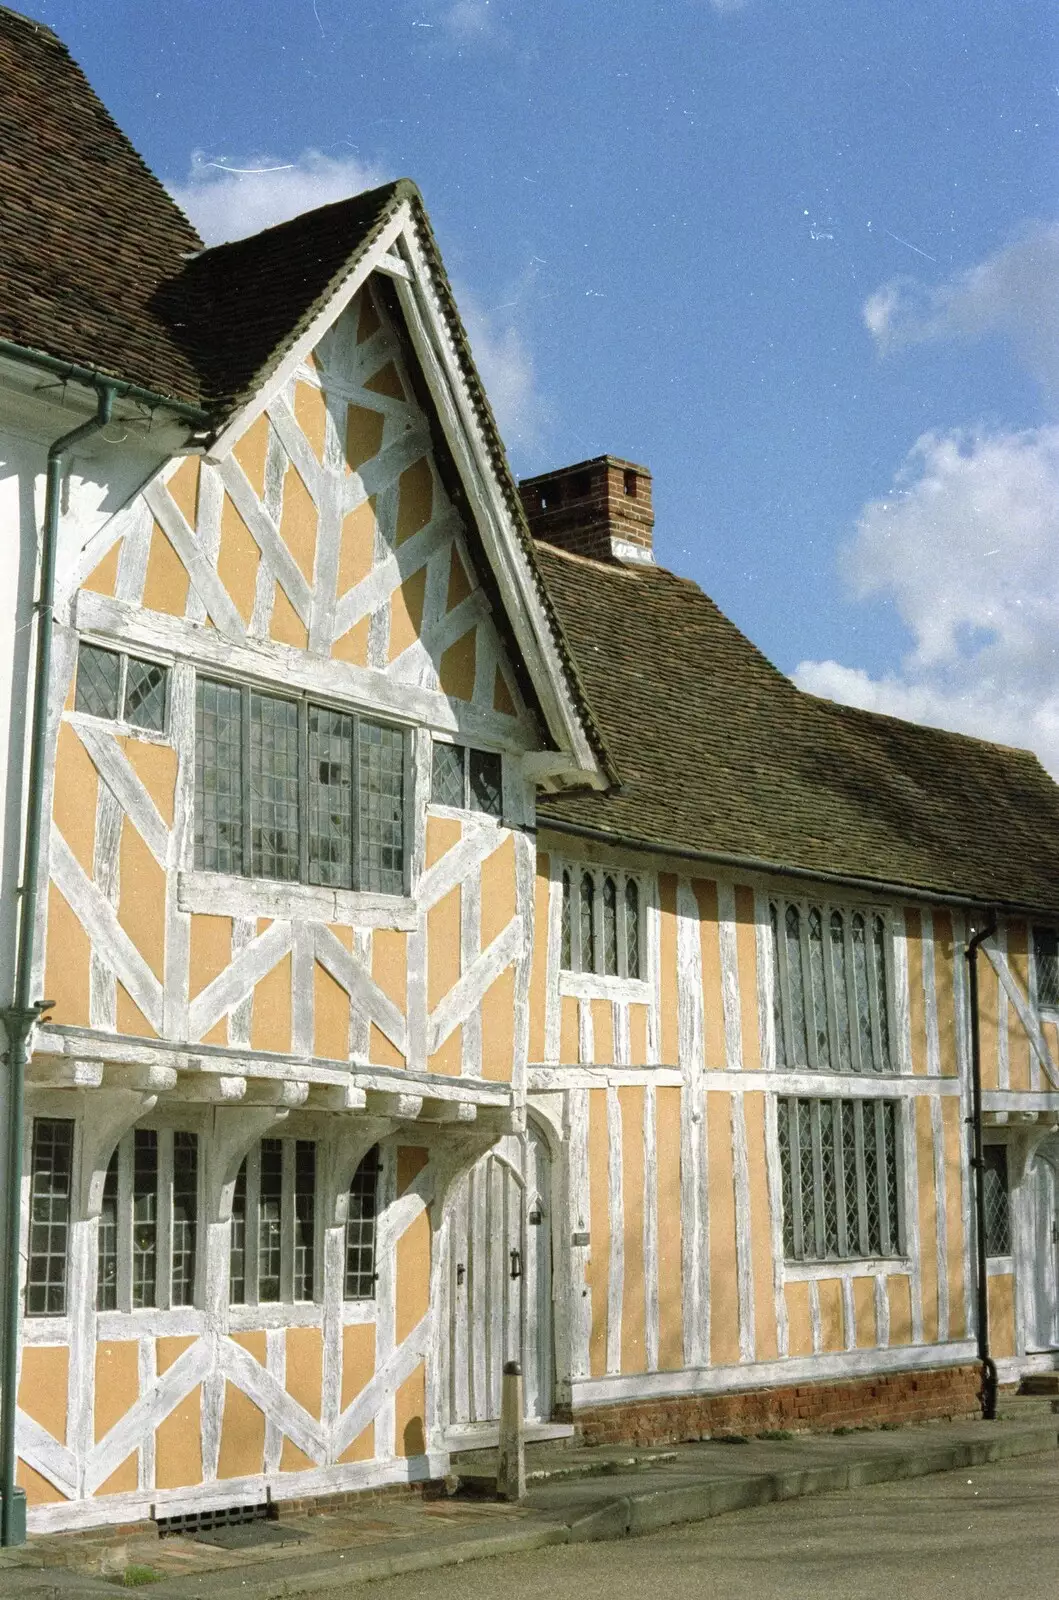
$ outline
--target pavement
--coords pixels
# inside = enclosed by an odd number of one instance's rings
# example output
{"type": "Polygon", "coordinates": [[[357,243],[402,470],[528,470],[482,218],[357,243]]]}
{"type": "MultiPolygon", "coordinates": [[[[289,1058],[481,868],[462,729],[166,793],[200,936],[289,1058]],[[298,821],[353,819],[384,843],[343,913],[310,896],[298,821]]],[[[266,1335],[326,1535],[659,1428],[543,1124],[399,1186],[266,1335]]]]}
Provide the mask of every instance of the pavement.
{"type": "Polygon", "coordinates": [[[1006,1397],[997,1422],[970,1421],[820,1434],[741,1436],[651,1450],[536,1447],[527,1452],[529,1482],[526,1500],[514,1506],[495,1502],[488,1458],[463,1458],[458,1492],[350,1497],[349,1502],[306,1515],[279,1515],[278,1520],[193,1536],[158,1537],[152,1525],[34,1537],[22,1548],[0,1552],[0,1595],[6,1600],[29,1594],[41,1600],[88,1600],[124,1587],[151,1586],[152,1600],[282,1600],[346,1591],[355,1584],[560,1546],[622,1539],[777,1503],[1057,1452],[1059,1421],[1046,1398],[1006,1397]]]}

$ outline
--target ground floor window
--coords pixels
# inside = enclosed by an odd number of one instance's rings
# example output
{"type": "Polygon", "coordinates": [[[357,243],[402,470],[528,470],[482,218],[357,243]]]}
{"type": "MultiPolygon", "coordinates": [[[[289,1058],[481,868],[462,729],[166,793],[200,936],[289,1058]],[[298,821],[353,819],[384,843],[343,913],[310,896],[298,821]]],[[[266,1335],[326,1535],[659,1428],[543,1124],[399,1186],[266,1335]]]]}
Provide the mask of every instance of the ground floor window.
{"type": "Polygon", "coordinates": [[[361,1161],[350,1184],[346,1228],[346,1256],[344,1296],[347,1300],[372,1299],[375,1295],[378,1198],[380,1165],[378,1146],[374,1146],[361,1161]]]}
{"type": "Polygon", "coordinates": [[[34,1120],[30,1181],[30,1213],[26,1308],[27,1315],[63,1316],[66,1311],[67,1269],[72,1186],[74,1122],[68,1119],[38,1118],[34,1120]]]}
{"type": "Polygon", "coordinates": [[[232,1210],[229,1294],[232,1305],[313,1301],[316,1287],[316,1147],[313,1142],[288,1139],[263,1139],[244,1159],[236,1179],[232,1210]]]}
{"type": "Polygon", "coordinates": [[[1011,1233],[1007,1149],[1002,1143],[983,1146],[984,1174],[984,1200],[986,1255],[990,1257],[1005,1257],[1011,1254],[1011,1233]]]}
{"type": "Polygon", "coordinates": [[[900,1112],[897,1101],[884,1099],[807,1099],[781,1096],[776,1103],[782,1180],[784,1253],[787,1260],[817,1260],[899,1255],[903,1249],[899,1179],[898,1129],[900,1112]]]}
{"type": "Polygon", "coordinates": [[[110,1159],[104,1183],[98,1240],[97,1309],[121,1310],[190,1305],[194,1303],[198,1241],[199,1201],[199,1162],[198,1135],[192,1132],[136,1128],[124,1137],[110,1159]]]}

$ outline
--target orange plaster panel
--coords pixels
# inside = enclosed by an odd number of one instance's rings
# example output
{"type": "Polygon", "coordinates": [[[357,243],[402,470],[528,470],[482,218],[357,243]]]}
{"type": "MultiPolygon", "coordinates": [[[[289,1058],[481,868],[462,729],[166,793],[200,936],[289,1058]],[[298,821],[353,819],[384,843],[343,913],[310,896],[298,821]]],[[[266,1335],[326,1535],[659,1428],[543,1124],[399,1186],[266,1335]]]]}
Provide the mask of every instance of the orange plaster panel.
{"type": "Polygon", "coordinates": [[[201,458],[196,455],[187,455],[168,479],[166,486],[171,497],[190,528],[194,530],[197,523],[198,498],[201,470],[201,458]]]}
{"type": "Polygon", "coordinates": [[[120,981],[117,985],[117,1004],[116,1008],[117,1032],[145,1038],[157,1038],[156,1031],[120,981]]]}
{"type": "Polygon", "coordinates": [[[264,498],[265,476],[270,428],[268,413],[262,412],[233,446],[233,455],[241,467],[259,500],[264,498]]]}
{"type": "Polygon", "coordinates": [[[282,1441],[280,1460],[280,1472],[295,1472],[312,1470],[317,1464],[296,1446],[288,1437],[284,1437],[282,1441]]]}
{"type": "MultiPolygon", "coordinates": [[[[1029,1037],[1014,1006],[1008,1002],[1008,1040],[1009,1084],[1012,1091],[1027,1092],[1030,1088],[1031,1047],[1029,1037]]],[[[1026,923],[1013,923],[1008,926],[1007,949],[1009,965],[1022,994],[1028,998],[1029,984],[1028,931],[1026,923]]]]}
{"type": "Polygon", "coordinates": [[[254,988],[251,1017],[251,1049],[289,1054],[291,1047],[292,1008],[291,989],[291,956],[289,951],[254,988]]]}
{"type": "Polygon", "coordinates": [[[172,1489],[197,1485],[202,1481],[201,1428],[201,1386],[197,1385],[158,1426],[155,1433],[156,1485],[159,1489],[172,1489]]]}
{"type": "Polygon", "coordinates": [[[262,1472],[264,1461],[265,1415],[234,1383],[226,1382],[217,1476],[221,1479],[254,1475],[262,1472]]]}
{"type": "Polygon", "coordinates": [[[73,854],[90,879],[93,875],[95,830],[99,785],[97,770],[70,723],[62,722],[59,729],[55,770],[53,814],[55,824],[73,854]]]}
{"type": "Polygon", "coordinates": [[[164,973],[166,891],[166,876],[132,822],[127,817],[122,824],[120,851],[120,894],[117,912],[118,922],[160,982],[164,973]]]}
{"type": "Polygon", "coordinates": [[[355,472],[366,462],[374,458],[381,448],[385,419],[382,413],[357,405],[349,405],[347,412],[346,435],[346,462],[348,471],[355,472]]]}
{"type": "Polygon", "coordinates": [[[280,534],[307,582],[312,583],[316,549],[318,516],[316,505],[297,470],[292,466],[285,479],[280,534]]]}
{"type": "Polygon", "coordinates": [[[395,1397],[395,1415],[396,1455],[407,1458],[424,1455],[426,1450],[425,1411],[425,1366],[421,1363],[399,1388],[395,1397]]]}
{"type": "Polygon", "coordinates": [[[535,934],[532,945],[532,966],[531,970],[529,1060],[533,1062],[543,1062],[545,1058],[545,1036],[548,974],[547,967],[547,933],[550,891],[549,873],[550,865],[548,854],[538,854],[534,894],[535,934]]]}
{"type": "Polygon", "coordinates": [[[433,1011],[461,976],[460,966],[461,886],[457,885],[427,912],[428,975],[428,1008],[433,1011]]]}
{"type": "Polygon", "coordinates": [[[185,613],[190,585],[189,573],[161,528],[156,523],[153,529],[145,578],[142,605],[147,610],[182,617],[185,613]]]}
{"type": "Polygon", "coordinates": [[[731,1097],[725,1092],[710,1092],[706,1094],[709,1186],[709,1235],[710,1245],[709,1290],[711,1299],[710,1360],[715,1365],[733,1364],[739,1360],[739,1337],[734,1185],[731,1128],[731,1097]]]}
{"type": "Polygon", "coordinates": [[[221,538],[217,566],[218,576],[245,624],[249,624],[255,604],[257,574],[260,558],[259,550],[245,523],[227,493],[223,501],[221,523],[221,538]]]}
{"type": "MultiPolygon", "coordinates": [[[[16,1484],[25,1491],[27,1506],[32,1506],[62,1502],[66,1497],[45,1478],[20,1458],[17,1458],[16,1484]]],[[[135,1469],[135,1456],[133,1462],[135,1469]]]]}
{"type": "Polygon", "coordinates": [[[915,1121],[920,1231],[920,1253],[924,1339],[929,1343],[938,1338],[938,1302],[936,1224],[936,1200],[934,1180],[933,1134],[929,1099],[924,1096],[915,1100],[915,1121]]]}
{"type": "Polygon", "coordinates": [[[275,643],[287,645],[297,649],[306,649],[308,644],[308,631],[279,581],[274,582],[273,604],[269,627],[269,636],[275,643]]]}
{"type": "Polygon", "coordinates": [[[494,939],[505,930],[516,914],[516,876],[514,835],[509,834],[499,848],[486,858],[481,867],[481,949],[487,949],[494,939]]]}
{"type": "Polygon", "coordinates": [[[600,1064],[612,1064],[614,1060],[614,1039],[612,1002],[604,999],[595,999],[590,1002],[593,1028],[594,1062],[600,1064]]]}
{"type": "Polygon", "coordinates": [[[756,923],[753,891],[747,887],[738,885],[735,890],[736,939],[740,997],[741,1037],[744,1069],[752,1070],[761,1067],[757,996],[756,923]]]}
{"type": "Polygon", "coordinates": [[[371,620],[370,616],[365,616],[333,644],[331,653],[334,658],[359,666],[366,666],[368,659],[368,649],[371,620]]]}
{"type": "Polygon", "coordinates": [[[938,909],[934,914],[935,986],[941,1074],[945,1076],[956,1076],[958,1069],[957,1061],[954,992],[954,969],[955,955],[951,914],[938,909]]]}
{"type": "Polygon", "coordinates": [[[325,1059],[344,1062],[349,1058],[350,999],[346,991],[321,964],[315,962],[313,971],[314,985],[314,1054],[325,1059]]]}
{"type": "Polygon", "coordinates": [[[497,666],[494,684],[493,709],[498,713],[514,717],[518,715],[518,710],[502,669],[497,666]]]}
{"type": "Polygon", "coordinates": [[[788,1320],[788,1351],[792,1358],[813,1355],[813,1347],[810,1305],[810,1288],[807,1282],[796,1281],[785,1283],[784,1294],[788,1320]]]}
{"type": "Polygon", "coordinates": [[[67,1395],[69,1355],[67,1346],[25,1346],[22,1353],[17,1402],[17,1406],[60,1443],[65,1442],[67,1419],[67,1395]]]}
{"type": "Polygon", "coordinates": [[[374,1323],[346,1325],[343,1329],[343,1355],[340,1410],[345,1411],[363,1390],[374,1375],[376,1331],[374,1323]]]}
{"type": "Polygon", "coordinates": [[[160,1377],[189,1349],[198,1342],[198,1337],[194,1335],[188,1336],[171,1336],[161,1337],[156,1340],[156,1370],[160,1377]]]}
{"type": "Polygon", "coordinates": [[[912,1344],[912,1311],[910,1278],[904,1275],[889,1275],[886,1282],[889,1305],[889,1343],[891,1347],[912,1344]]]}
{"type": "Polygon", "coordinates": [[[481,1003],[482,1033],[482,1074],[486,1079],[505,1082],[511,1081],[513,1072],[515,1013],[515,968],[512,964],[501,973],[486,992],[481,1003]]]}
{"type": "Polygon", "coordinates": [[[577,999],[571,996],[562,996],[560,1004],[560,1060],[562,1064],[575,1065],[579,1063],[579,1012],[577,999]]]}
{"type": "Polygon", "coordinates": [[[451,611],[472,593],[472,586],[460,556],[456,542],[454,540],[451,549],[451,561],[446,603],[446,611],[451,611]]]}
{"type": "Polygon", "coordinates": [[[326,444],[327,422],[327,406],[325,394],[319,387],[301,380],[295,385],[294,404],[294,413],[299,426],[307,439],[318,461],[322,461],[326,444]]]}
{"type": "MultiPolygon", "coordinates": [[[[189,996],[192,1000],[230,964],[232,957],[232,918],[195,914],[190,919],[189,996]]],[[[227,1016],[220,1019],[203,1037],[205,1043],[227,1044],[227,1016]]]]}
{"type": "Polygon", "coordinates": [[[340,547],[337,593],[343,595],[369,575],[373,567],[376,526],[375,499],[371,497],[345,516],[342,527],[340,547]]]}
{"type": "Polygon", "coordinates": [[[818,1283],[821,1329],[822,1349],[827,1352],[835,1352],[845,1349],[845,1340],[841,1282],[837,1279],[821,1279],[818,1283]]]}
{"type": "Polygon", "coordinates": [[[992,1275],[988,1279],[988,1309],[991,1349],[994,1357],[1000,1359],[1014,1355],[1015,1351],[1014,1330],[1014,1279],[1012,1274],[992,1275]]]}
{"type": "Polygon", "coordinates": [[[874,1279],[865,1277],[855,1277],[853,1283],[855,1341],[858,1348],[874,1347],[878,1343],[875,1318],[874,1295],[874,1279]]]}
{"type": "Polygon", "coordinates": [[[430,1225],[427,1211],[423,1210],[414,1219],[398,1240],[396,1247],[396,1339],[399,1344],[409,1335],[427,1313],[429,1302],[430,1246],[430,1225]]]}
{"type": "Polygon", "coordinates": [[[113,596],[116,584],[121,552],[124,544],[124,539],[118,539],[81,585],[82,589],[109,596],[113,596]]]}
{"type": "Polygon", "coordinates": [[[476,650],[477,628],[473,627],[442,654],[439,670],[439,680],[441,691],[449,697],[469,701],[473,699],[476,665],[476,650]]]}
{"type": "Polygon", "coordinates": [[[982,1085],[985,1090],[997,1089],[999,1084],[999,981],[996,972],[988,958],[980,958],[977,963],[979,994],[980,1038],[982,1085]]]}
{"type": "Polygon", "coordinates": [[[403,402],[406,396],[394,363],[390,360],[362,386],[367,390],[403,402]]]}
{"type": "Polygon", "coordinates": [[[395,546],[399,546],[427,525],[431,518],[433,501],[433,482],[429,459],[425,455],[401,474],[399,485],[398,511],[395,533],[395,546]]]}
{"type": "Polygon", "coordinates": [[[630,1061],[633,1066],[648,1065],[647,1039],[648,1006],[640,1004],[629,1004],[630,1061]]]}
{"type": "Polygon", "coordinates": [[[602,1376],[606,1371],[609,1267],[611,1221],[609,1212],[608,1179],[609,1139],[605,1090],[591,1090],[589,1094],[588,1166],[589,1170],[590,1247],[586,1270],[586,1281],[591,1301],[590,1370],[592,1378],[602,1376]]]}
{"type": "Polygon", "coordinates": [[[95,1492],[97,1498],[115,1494],[136,1492],[138,1485],[138,1451],[134,1450],[115,1471],[95,1492]]]}
{"type": "Polygon", "coordinates": [[[645,1167],[643,1137],[644,1089],[627,1085],[617,1090],[622,1122],[622,1165],[624,1218],[615,1220],[624,1228],[624,1288],[622,1310],[621,1367],[623,1373],[643,1372],[646,1368],[645,1321],[646,1313],[643,1232],[645,1167]]]}
{"type": "Polygon", "coordinates": [[[778,1356],[776,1317],[773,1293],[773,1267],[771,1247],[771,1216],[767,1174],[765,1131],[765,1098],[763,1094],[748,1092],[743,1095],[749,1174],[751,1253],[754,1279],[755,1323],[755,1359],[759,1361],[775,1360],[778,1356]]]}
{"type": "Polygon", "coordinates": [[[459,819],[444,817],[431,816],[427,818],[426,841],[426,867],[431,867],[450,849],[460,842],[462,835],[462,824],[459,819]]]}
{"type": "Polygon", "coordinates": [[[678,1014],[676,920],[677,878],[671,874],[660,874],[658,882],[660,914],[660,982],[661,990],[660,1021],[661,1025],[660,1038],[661,1062],[675,1064],[678,1060],[677,1018],[678,1014]]]}
{"type": "Polygon", "coordinates": [[[177,752],[171,747],[129,737],[124,743],[124,752],[131,766],[143,784],[166,824],[171,827],[173,822],[175,789],[178,766],[177,752]]]}
{"type": "MultiPolygon", "coordinates": [[[[407,934],[394,930],[376,929],[373,935],[372,946],[372,975],[375,982],[403,1014],[406,1008],[407,972],[407,934]]],[[[405,1058],[373,1022],[370,1029],[369,1058],[373,1063],[401,1068],[406,1065],[405,1058]]]]}
{"type": "Polygon", "coordinates": [[[349,1447],[337,1458],[341,1464],[349,1464],[373,1459],[375,1455],[375,1428],[373,1420],[357,1437],[349,1447]]]}
{"type": "Polygon", "coordinates": [[[681,1230],[680,1129],[680,1089],[675,1086],[663,1086],[656,1089],[656,1162],[653,1177],[657,1187],[658,1285],[658,1363],[660,1370],[676,1370],[683,1366],[682,1251],[681,1230]]]}
{"type": "Polygon", "coordinates": [[[122,1418],[139,1399],[139,1345],[137,1340],[123,1341],[104,1341],[97,1343],[95,1348],[94,1439],[98,1444],[122,1418]]]}
{"type": "Polygon", "coordinates": [[[714,1070],[725,1069],[727,1065],[723,1018],[720,950],[719,942],[717,886],[712,880],[694,880],[692,886],[697,902],[700,920],[700,936],[703,984],[705,1061],[707,1067],[714,1070]]]}
{"type": "Polygon", "coordinates": [[[389,650],[389,660],[393,660],[418,639],[421,631],[424,605],[427,568],[423,566],[409,576],[391,596],[391,616],[389,650]]]}
{"type": "Polygon", "coordinates": [[[323,1356],[322,1330],[314,1327],[288,1328],[286,1335],[286,1389],[291,1398],[318,1421],[321,1411],[323,1356]]]}
{"type": "Polygon", "coordinates": [[[941,1099],[946,1177],[946,1208],[949,1302],[949,1338],[963,1338],[969,1330],[965,1330],[965,1296],[963,1247],[964,1221],[960,1177],[963,1148],[963,1133],[960,1102],[954,1096],[941,1099]]]}

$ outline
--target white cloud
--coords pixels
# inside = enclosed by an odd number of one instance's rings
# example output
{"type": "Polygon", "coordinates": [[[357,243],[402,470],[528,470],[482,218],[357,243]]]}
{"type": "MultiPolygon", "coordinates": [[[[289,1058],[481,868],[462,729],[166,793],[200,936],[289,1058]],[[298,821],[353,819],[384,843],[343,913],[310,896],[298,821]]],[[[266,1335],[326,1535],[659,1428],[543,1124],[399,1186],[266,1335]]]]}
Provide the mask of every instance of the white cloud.
{"type": "Polygon", "coordinates": [[[266,158],[246,159],[209,158],[195,151],[186,181],[168,184],[169,191],[197,228],[207,245],[248,236],[307,211],[348,197],[383,182],[387,175],[379,168],[353,157],[336,159],[309,148],[290,164],[266,158]]]}
{"type": "Polygon", "coordinates": [[[1051,396],[1059,397],[1059,222],[1027,224],[1011,242],[974,266],[930,288],[911,278],[898,278],[885,285],[869,298],[863,309],[864,320],[882,352],[891,352],[916,343],[956,338],[973,339],[994,333],[1009,339],[1023,364],[1051,396]]]}
{"type": "Polygon", "coordinates": [[[1013,433],[977,431],[927,434],[917,441],[898,476],[892,495],[866,505],[841,565],[857,598],[884,597],[891,601],[912,634],[913,647],[897,672],[878,679],[833,661],[802,661],[793,675],[803,689],[845,702],[1034,749],[1051,772],[1059,778],[1059,425],[1013,433]]]}
{"type": "Polygon", "coordinates": [[[488,36],[493,30],[494,19],[490,9],[490,0],[456,0],[456,3],[446,6],[441,17],[441,26],[455,40],[462,43],[474,42],[488,36]]]}
{"type": "Polygon", "coordinates": [[[532,450],[539,442],[546,419],[546,408],[536,386],[533,356],[524,329],[524,300],[532,284],[532,274],[528,276],[501,307],[488,308],[476,293],[463,284],[455,285],[454,290],[476,365],[505,443],[510,449],[532,450]]]}

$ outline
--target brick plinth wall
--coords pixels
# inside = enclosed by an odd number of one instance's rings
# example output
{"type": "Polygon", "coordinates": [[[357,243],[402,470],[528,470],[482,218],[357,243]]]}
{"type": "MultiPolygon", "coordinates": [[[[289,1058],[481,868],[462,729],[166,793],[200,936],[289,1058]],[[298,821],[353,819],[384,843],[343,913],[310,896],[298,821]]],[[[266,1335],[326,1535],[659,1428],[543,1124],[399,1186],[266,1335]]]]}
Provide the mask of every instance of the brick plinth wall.
{"type": "Polygon", "coordinates": [[[827,1430],[837,1427],[957,1419],[980,1415],[977,1393],[981,1374],[976,1364],[941,1369],[898,1373],[833,1383],[822,1382],[713,1395],[685,1396],[615,1403],[574,1412],[574,1422],[584,1443],[648,1446],[703,1439],[724,1434],[753,1434],[772,1429],[827,1430]]]}

